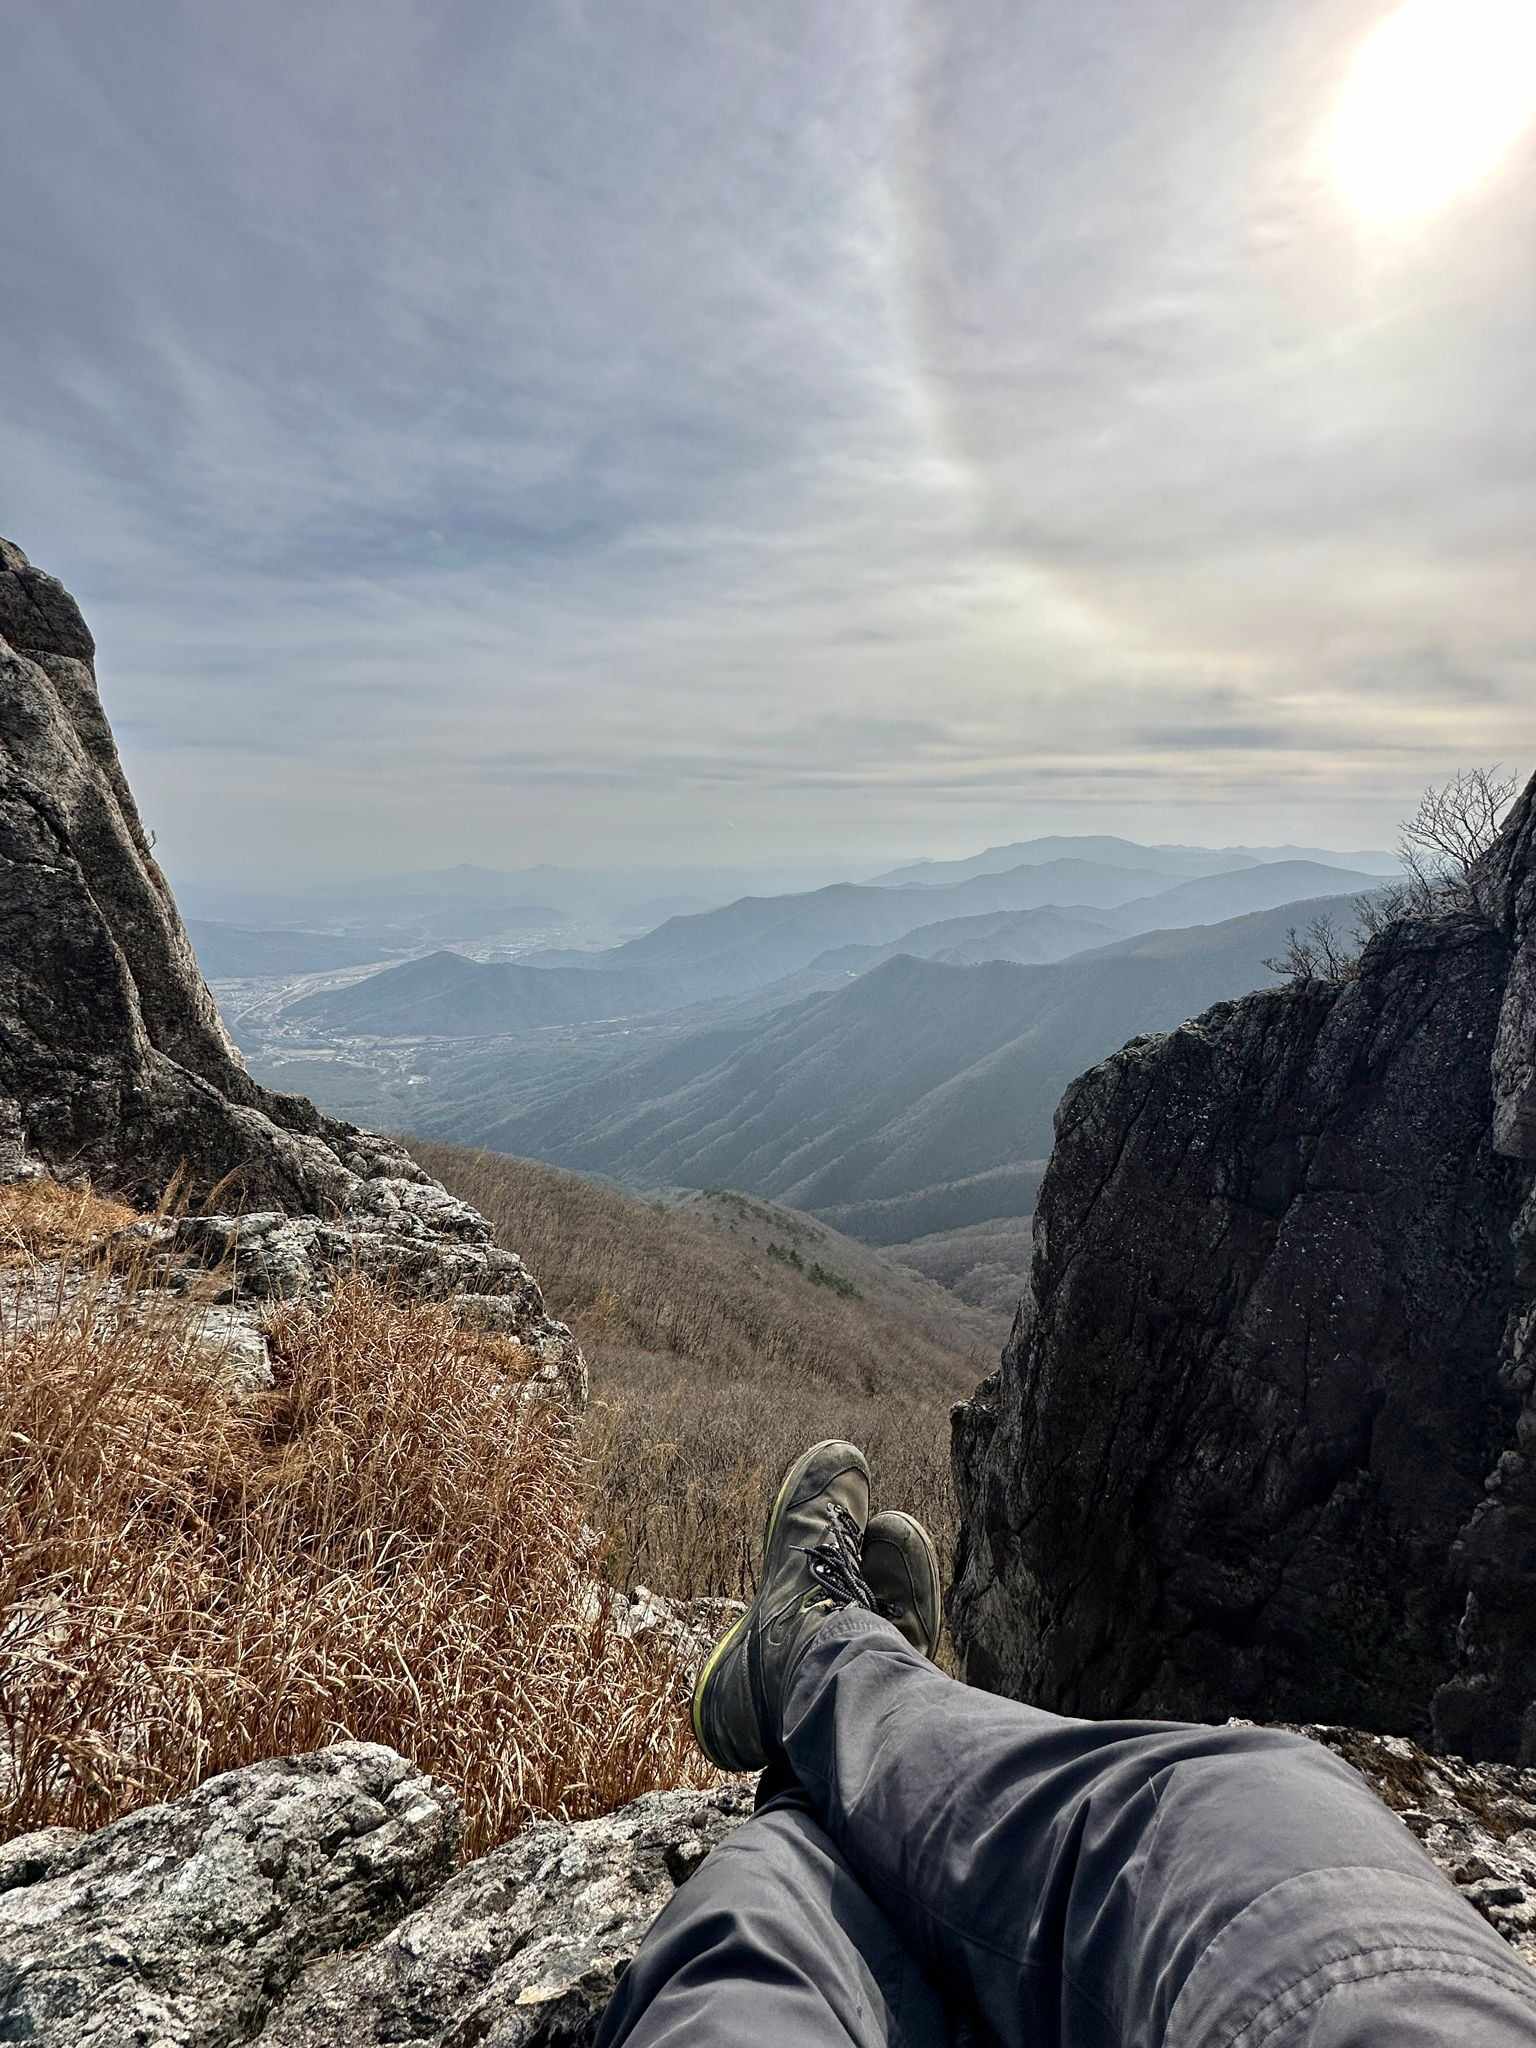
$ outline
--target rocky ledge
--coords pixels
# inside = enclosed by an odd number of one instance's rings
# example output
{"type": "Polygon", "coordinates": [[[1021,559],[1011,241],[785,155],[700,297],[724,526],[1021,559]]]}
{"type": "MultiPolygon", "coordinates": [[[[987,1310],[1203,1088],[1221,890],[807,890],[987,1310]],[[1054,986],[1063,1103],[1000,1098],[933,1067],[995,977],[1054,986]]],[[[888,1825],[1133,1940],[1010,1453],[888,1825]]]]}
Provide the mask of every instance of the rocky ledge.
{"type": "MultiPolygon", "coordinates": [[[[173,1803],[143,1809],[87,1836],[54,1829],[0,1846],[0,2035],[44,2048],[227,2048],[252,2041],[273,2048],[587,2048],[604,2005],[658,1910],[751,1809],[746,1787],[652,1794],[607,1817],[568,1825],[541,1822],[473,1864],[454,1870],[459,1815],[453,1793],[380,1746],[344,1743],[314,1754],[231,1772],[173,1803]]],[[[1432,1758],[1411,1742],[1331,1728],[1305,1729],[1365,1774],[1457,1886],[1528,1961],[1536,1961],[1536,1772],[1432,1758]]]]}

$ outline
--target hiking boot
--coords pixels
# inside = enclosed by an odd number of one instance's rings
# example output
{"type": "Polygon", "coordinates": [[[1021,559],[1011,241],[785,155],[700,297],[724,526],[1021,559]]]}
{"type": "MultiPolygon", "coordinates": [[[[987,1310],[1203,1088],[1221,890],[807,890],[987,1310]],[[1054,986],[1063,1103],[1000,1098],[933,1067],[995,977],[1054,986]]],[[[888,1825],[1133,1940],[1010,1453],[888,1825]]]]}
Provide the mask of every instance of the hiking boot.
{"type": "Polygon", "coordinates": [[[871,1517],[864,1534],[861,1565],[880,1615],[893,1623],[909,1644],[927,1659],[935,1658],[942,1626],[942,1588],[937,1553],[931,1537],[918,1519],[902,1511],[887,1509],[871,1517]]]}
{"type": "Polygon", "coordinates": [[[759,1594],[717,1644],[701,1669],[693,1691],[692,1726],[700,1750],[721,1769],[735,1773],[761,1769],[778,1745],[782,1705],[793,1670],[815,1631],[830,1614],[852,1605],[873,1609],[876,1603],[860,1569],[860,1545],[869,1511],[870,1474],[862,1453],[850,1443],[832,1439],[814,1446],[789,1466],[766,1520],[759,1594]]]}

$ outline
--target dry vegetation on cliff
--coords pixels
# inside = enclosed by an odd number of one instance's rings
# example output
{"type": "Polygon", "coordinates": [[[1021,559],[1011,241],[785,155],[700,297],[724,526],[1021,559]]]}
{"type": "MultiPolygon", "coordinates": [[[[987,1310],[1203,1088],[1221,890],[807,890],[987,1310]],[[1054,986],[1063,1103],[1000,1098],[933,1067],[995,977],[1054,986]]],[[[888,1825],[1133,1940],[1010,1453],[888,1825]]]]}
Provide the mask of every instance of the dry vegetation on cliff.
{"type": "Polygon", "coordinates": [[[587,1438],[596,1465],[593,1516],[609,1538],[607,1565],[616,1581],[685,1596],[751,1593],[764,1505],[785,1465],[809,1443],[831,1435],[852,1437],[868,1451],[880,1500],[918,1513],[949,1552],[954,1522],[948,1451],[948,1412],[996,1362],[985,1318],[911,1276],[892,1274],[885,1299],[877,1299],[863,1267],[857,1294],[816,1284],[808,1271],[768,1255],[763,1229],[737,1233],[692,1211],[680,1213],[535,1162],[417,1142],[412,1153],[434,1176],[492,1220],[500,1242],[521,1251],[540,1280],[550,1311],[571,1324],[589,1364],[594,1398],[587,1438]]]}
{"type": "Polygon", "coordinates": [[[134,1221],[136,1212],[124,1204],[98,1194],[87,1185],[67,1186],[45,1177],[0,1186],[0,1265],[16,1260],[73,1258],[99,1245],[115,1231],[134,1221]]]}
{"type": "Polygon", "coordinates": [[[423,1146],[423,1162],[483,1210],[546,1282],[550,1308],[572,1320],[592,1366],[595,1399],[584,1423],[515,1395],[530,1358],[514,1341],[457,1328],[449,1305],[405,1302],[351,1279],[328,1302],[276,1306],[268,1317],[275,1387],[234,1397],[189,1337],[190,1299],[136,1291],[150,1278],[112,1237],[134,1213],[90,1191],[40,1178],[0,1190],[0,1838],[41,1825],[91,1826],[233,1767],[349,1736],[386,1742],[462,1792],[471,1852],[505,1837],[530,1812],[597,1813],[641,1792],[705,1777],[687,1731],[688,1659],[660,1633],[629,1639],[594,1590],[594,1576],[684,1596],[750,1591],[764,1497],[786,1460],[816,1436],[850,1433],[868,1446],[884,1498],[913,1508],[950,1541],[947,1412],[987,1362],[957,1303],[955,1340],[946,1345],[947,1297],[897,1272],[886,1300],[869,1299],[872,1269],[841,1290],[823,1286],[743,1233],[527,1163],[423,1146]]]}
{"type": "MultiPolygon", "coordinates": [[[[529,1812],[589,1813],[697,1774],[684,1707],[689,1676],[673,1653],[619,1636],[590,1587],[589,1483],[575,1426],[550,1403],[519,1403],[517,1346],[457,1330],[446,1307],[399,1304],[360,1282],[344,1283],[328,1305],[285,1307],[273,1317],[274,1390],[235,1401],[184,1348],[177,1304],[160,1314],[120,1311],[100,1270],[69,1300],[46,1268],[32,1270],[44,1313],[28,1300],[29,1274],[11,1269],[0,1344],[0,1837],[50,1823],[87,1827],[241,1764],[351,1736],[389,1743],[464,1795],[471,1852],[507,1835],[529,1812]]],[[[54,1198],[42,1183],[7,1200],[11,1226],[30,1203],[46,1228],[54,1198]]]]}

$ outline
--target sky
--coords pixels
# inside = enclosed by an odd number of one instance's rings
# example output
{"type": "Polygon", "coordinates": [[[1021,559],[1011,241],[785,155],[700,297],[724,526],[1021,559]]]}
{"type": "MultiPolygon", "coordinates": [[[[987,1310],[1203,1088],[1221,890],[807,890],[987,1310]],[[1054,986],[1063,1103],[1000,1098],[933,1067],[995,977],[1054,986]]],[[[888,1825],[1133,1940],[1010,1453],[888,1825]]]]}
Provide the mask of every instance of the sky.
{"type": "Polygon", "coordinates": [[[7,25],[0,529],[75,592],[98,639],[100,685],[143,809],[174,875],[295,877],[438,866],[914,858],[1057,830],[1201,842],[1384,843],[1422,785],[1474,762],[1536,768],[1536,0],[1410,0],[1409,35],[1378,0],[733,0],[327,0],[327,4],[53,0],[7,25]]]}

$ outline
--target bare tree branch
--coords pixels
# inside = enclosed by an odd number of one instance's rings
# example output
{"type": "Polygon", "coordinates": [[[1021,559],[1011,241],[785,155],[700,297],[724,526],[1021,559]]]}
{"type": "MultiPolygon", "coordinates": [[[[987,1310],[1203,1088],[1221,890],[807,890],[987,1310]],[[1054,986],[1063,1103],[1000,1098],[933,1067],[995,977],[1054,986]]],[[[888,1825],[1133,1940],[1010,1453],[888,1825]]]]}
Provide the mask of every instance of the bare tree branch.
{"type": "Polygon", "coordinates": [[[1495,842],[1502,817],[1519,789],[1518,777],[1506,776],[1498,765],[1458,771],[1445,785],[1427,787],[1415,811],[1401,827],[1398,852],[1404,876],[1356,899],[1352,938],[1342,937],[1329,913],[1318,913],[1304,931],[1289,928],[1285,951],[1263,965],[1295,983],[1345,981],[1357,975],[1360,955],[1370,940],[1404,918],[1483,913],[1478,897],[1478,863],[1495,842]]]}
{"type": "Polygon", "coordinates": [[[1448,783],[1425,791],[1414,814],[1403,823],[1398,851],[1412,888],[1428,910],[1478,909],[1474,868],[1494,842],[1502,816],[1518,790],[1517,777],[1503,775],[1500,763],[1490,768],[1459,769],[1448,783]]]}

